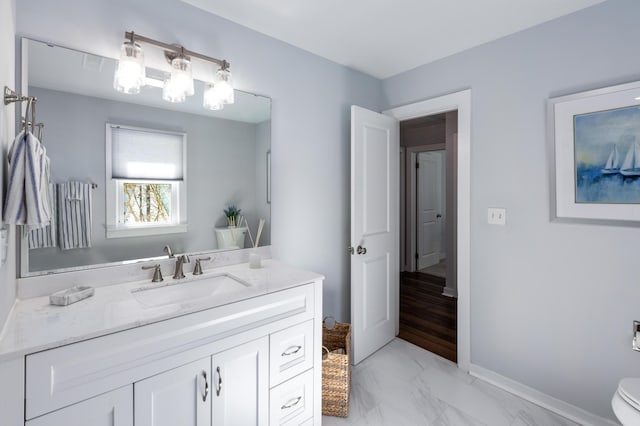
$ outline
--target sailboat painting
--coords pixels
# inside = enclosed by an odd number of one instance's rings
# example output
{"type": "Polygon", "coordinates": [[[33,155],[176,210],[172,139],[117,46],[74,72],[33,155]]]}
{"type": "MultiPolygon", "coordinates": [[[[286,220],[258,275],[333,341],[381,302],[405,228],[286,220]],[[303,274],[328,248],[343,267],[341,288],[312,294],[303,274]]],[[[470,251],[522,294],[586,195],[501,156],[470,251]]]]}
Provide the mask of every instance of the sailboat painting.
{"type": "Polygon", "coordinates": [[[575,195],[575,203],[604,204],[640,204],[640,106],[633,106],[574,115],[574,145],[576,182],[575,195]]]}

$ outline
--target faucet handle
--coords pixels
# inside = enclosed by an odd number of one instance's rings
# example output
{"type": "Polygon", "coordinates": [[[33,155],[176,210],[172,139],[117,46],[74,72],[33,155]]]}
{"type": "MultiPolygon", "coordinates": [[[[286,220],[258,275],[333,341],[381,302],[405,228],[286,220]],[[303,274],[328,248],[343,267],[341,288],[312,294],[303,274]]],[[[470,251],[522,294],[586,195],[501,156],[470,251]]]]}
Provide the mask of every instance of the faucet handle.
{"type": "Polygon", "coordinates": [[[156,263],[156,265],[143,266],[142,268],[143,270],[154,269],[154,273],[153,275],[152,282],[161,282],[163,281],[163,277],[161,271],[160,265],[156,263]]]}
{"type": "Polygon", "coordinates": [[[201,261],[207,261],[211,260],[211,257],[207,257],[205,258],[197,258],[196,261],[193,273],[193,275],[202,275],[203,273],[202,267],[201,265],[201,261]]]}

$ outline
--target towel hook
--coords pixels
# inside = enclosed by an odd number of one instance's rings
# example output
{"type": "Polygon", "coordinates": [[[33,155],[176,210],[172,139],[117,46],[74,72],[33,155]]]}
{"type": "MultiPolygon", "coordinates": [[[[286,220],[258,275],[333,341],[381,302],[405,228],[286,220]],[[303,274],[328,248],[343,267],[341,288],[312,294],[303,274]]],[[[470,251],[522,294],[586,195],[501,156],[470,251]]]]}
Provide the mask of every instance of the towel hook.
{"type": "MultiPolygon", "coordinates": [[[[32,103],[32,98],[28,98],[26,107],[25,112],[24,127],[23,131],[25,136],[28,134],[29,128],[29,121],[30,123],[29,117],[30,107],[32,103]]],[[[30,122],[34,122],[33,120],[30,122]]]]}
{"type": "MultiPolygon", "coordinates": [[[[36,102],[36,98],[31,98],[30,104],[28,106],[30,105],[31,107],[31,121],[33,124],[33,126],[35,126],[37,122],[36,119],[36,110],[35,106],[36,102]]],[[[33,129],[34,131],[36,130],[34,129],[33,129]]]]}

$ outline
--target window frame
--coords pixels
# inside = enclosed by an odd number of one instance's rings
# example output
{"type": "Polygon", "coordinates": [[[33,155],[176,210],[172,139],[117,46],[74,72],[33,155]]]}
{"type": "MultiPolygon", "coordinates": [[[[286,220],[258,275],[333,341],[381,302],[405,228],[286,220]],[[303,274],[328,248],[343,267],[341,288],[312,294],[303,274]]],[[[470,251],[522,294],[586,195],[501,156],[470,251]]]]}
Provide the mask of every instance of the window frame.
{"type": "Polygon", "coordinates": [[[106,122],[105,163],[105,178],[106,186],[105,190],[106,220],[106,239],[117,238],[184,233],[188,231],[187,212],[187,171],[186,167],[187,139],[187,134],[183,132],[169,131],[124,125],[106,122]],[[183,180],[112,178],[112,148],[113,128],[122,128],[144,132],[176,135],[182,137],[183,161],[183,180]],[[123,185],[125,183],[172,183],[172,203],[171,208],[177,215],[173,223],[157,225],[153,224],[125,224],[121,222],[122,214],[121,209],[122,205],[123,185]]]}

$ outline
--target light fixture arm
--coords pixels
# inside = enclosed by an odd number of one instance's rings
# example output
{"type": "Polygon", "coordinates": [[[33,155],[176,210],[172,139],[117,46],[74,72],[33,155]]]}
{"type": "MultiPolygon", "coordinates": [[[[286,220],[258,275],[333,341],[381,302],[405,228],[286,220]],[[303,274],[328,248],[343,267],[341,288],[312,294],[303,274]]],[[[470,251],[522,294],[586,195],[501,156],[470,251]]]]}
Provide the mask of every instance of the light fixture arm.
{"type": "Polygon", "coordinates": [[[146,37],[140,35],[131,31],[129,32],[125,32],[125,38],[133,42],[139,42],[154,45],[162,48],[168,51],[173,52],[177,55],[188,56],[217,64],[224,70],[228,70],[231,64],[225,60],[222,60],[191,51],[181,46],[172,45],[165,43],[146,37]]]}

